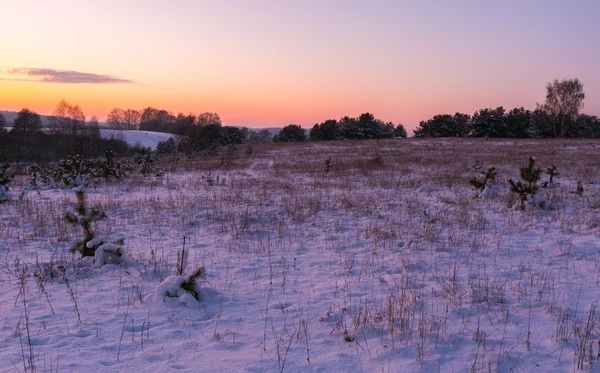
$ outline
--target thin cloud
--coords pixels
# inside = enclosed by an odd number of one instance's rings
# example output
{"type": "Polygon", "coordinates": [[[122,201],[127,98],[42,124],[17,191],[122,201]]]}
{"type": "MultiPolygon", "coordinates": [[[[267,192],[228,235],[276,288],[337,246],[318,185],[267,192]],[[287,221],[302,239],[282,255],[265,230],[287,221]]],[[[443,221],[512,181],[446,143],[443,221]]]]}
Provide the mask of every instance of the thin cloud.
{"type": "Polygon", "coordinates": [[[56,83],[71,84],[135,84],[135,81],[109,75],[105,75],[66,70],[61,70],[41,68],[14,68],[8,70],[8,73],[14,75],[25,75],[29,77],[29,79],[18,78],[14,79],[2,79],[5,80],[29,81],[34,82],[56,83]]]}

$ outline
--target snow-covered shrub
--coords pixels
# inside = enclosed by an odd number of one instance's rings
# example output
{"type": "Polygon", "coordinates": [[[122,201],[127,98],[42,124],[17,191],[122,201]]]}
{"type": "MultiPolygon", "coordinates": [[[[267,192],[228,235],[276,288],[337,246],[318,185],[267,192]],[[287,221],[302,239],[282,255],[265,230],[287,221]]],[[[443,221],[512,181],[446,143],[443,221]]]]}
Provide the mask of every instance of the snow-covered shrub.
{"type": "Polygon", "coordinates": [[[8,193],[9,185],[11,181],[11,179],[8,175],[8,170],[9,166],[10,166],[8,162],[2,161],[0,159],[0,203],[8,200],[8,193]]]}
{"type": "Polygon", "coordinates": [[[172,298],[178,298],[180,302],[191,308],[197,307],[199,301],[201,301],[199,285],[199,281],[206,276],[206,271],[204,267],[199,267],[195,272],[187,276],[169,276],[161,283],[156,287],[154,293],[146,297],[145,300],[155,299],[156,300],[161,300],[167,297],[172,298]]]}
{"type": "Polygon", "coordinates": [[[511,187],[511,191],[519,196],[521,209],[525,209],[525,202],[527,201],[528,195],[535,195],[539,189],[537,184],[540,179],[541,169],[535,167],[535,158],[530,156],[528,166],[520,168],[520,174],[522,181],[516,181],[516,182],[511,179],[508,180],[511,187]]]}
{"type": "Polygon", "coordinates": [[[95,177],[101,177],[107,180],[113,178],[118,179],[122,178],[123,174],[121,170],[121,166],[120,162],[114,160],[116,154],[111,151],[106,151],[104,159],[95,162],[94,173],[95,177]]]}
{"type": "Polygon", "coordinates": [[[175,153],[177,150],[177,146],[173,138],[172,137],[165,141],[159,141],[157,145],[156,152],[158,154],[168,154],[175,153]]]}
{"type": "Polygon", "coordinates": [[[55,181],[62,181],[67,187],[78,187],[87,185],[91,176],[93,176],[94,169],[93,168],[93,162],[91,162],[84,156],[80,153],[69,156],[65,159],[60,161],[57,169],[55,173],[55,181]]]}
{"type": "Polygon", "coordinates": [[[39,190],[45,187],[53,188],[57,188],[58,184],[50,177],[51,173],[52,172],[47,169],[42,168],[35,163],[31,163],[27,168],[27,172],[30,177],[29,185],[26,189],[33,190],[39,190]]]}
{"type": "Polygon", "coordinates": [[[135,163],[141,166],[139,171],[143,174],[153,173],[154,169],[153,165],[157,160],[156,152],[154,152],[151,148],[147,147],[143,147],[137,152],[136,152],[133,158],[135,163]]]}
{"type": "Polygon", "coordinates": [[[88,248],[96,247],[94,254],[94,267],[101,267],[107,264],[113,264],[117,265],[123,263],[125,259],[125,250],[122,245],[123,245],[123,240],[115,241],[111,243],[105,243],[102,239],[94,238],[86,244],[88,248]]]}
{"type": "Polygon", "coordinates": [[[538,194],[529,194],[526,198],[529,205],[539,209],[555,210],[558,206],[553,202],[548,200],[542,196],[538,194]]]}
{"type": "Polygon", "coordinates": [[[32,164],[28,166],[27,170],[30,177],[29,188],[35,190],[36,190],[40,189],[43,183],[43,178],[41,173],[42,171],[40,167],[35,163],[32,163],[32,164]]]}
{"type": "Polygon", "coordinates": [[[105,218],[106,218],[106,214],[102,211],[95,208],[88,209],[86,202],[85,189],[83,186],[78,186],[75,190],[77,201],[76,210],[65,214],[65,220],[74,225],[79,226],[82,228],[84,236],[82,240],[78,241],[71,249],[72,252],[80,252],[83,257],[94,256],[96,249],[104,243],[102,241],[94,240],[95,236],[95,228],[96,222],[105,218]]]}

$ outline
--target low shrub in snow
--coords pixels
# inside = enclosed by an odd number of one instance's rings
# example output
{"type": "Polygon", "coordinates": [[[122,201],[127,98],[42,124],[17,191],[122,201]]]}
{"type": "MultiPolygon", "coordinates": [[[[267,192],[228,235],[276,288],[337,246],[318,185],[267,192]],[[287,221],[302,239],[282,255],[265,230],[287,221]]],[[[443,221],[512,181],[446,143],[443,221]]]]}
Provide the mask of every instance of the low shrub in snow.
{"type": "Polygon", "coordinates": [[[121,179],[123,175],[120,162],[114,160],[116,154],[111,151],[106,151],[104,159],[96,161],[94,165],[94,176],[103,178],[107,180],[114,178],[115,179],[121,179]]]}
{"type": "Polygon", "coordinates": [[[204,267],[200,267],[190,275],[186,276],[169,276],[161,283],[156,287],[154,293],[145,297],[144,300],[149,300],[153,299],[158,300],[163,300],[168,297],[171,298],[178,298],[180,302],[191,308],[197,307],[199,301],[201,301],[199,285],[199,281],[206,277],[206,271],[204,267]]]}
{"type": "Polygon", "coordinates": [[[555,183],[554,178],[558,177],[561,174],[559,173],[556,165],[552,165],[552,167],[547,168],[545,172],[549,176],[549,180],[545,181],[543,184],[544,187],[553,187],[555,183]]]}
{"type": "Polygon", "coordinates": [[[479,160],[476,160],[475,164],[472,167],[476,173],[482,175],[481,179],[475,176],[468,180],[470,184],[481,193],[485,190],[486,187],[490,186],[490,184],[494,182],[497,175],[497,172],[495,167],[488,168],[487,170],[484,170],[479,160]]]}
{"type": "Polygon", "coordinates": [[[64,183],[65,186],[70,187],[77,187],[84,186],[88,184],[91,176],[94,174],[93,163],[88,160],[83,154],[78,153],[67,157],[66,159],[60,161],[57,169],[55,173],[55,181],[64,183]]]}
{"type": "Polygon", "coordinates": [[[140,172],[143,174],[149,174],[155,171],[153,165],[157,160],[156,152],[154,152],[151,148],[147,147],[142,147],[133,157],[135,163],[140,165],[140,172]]]}
{"type": "MultiPolygon", "coordinates": [[[[112,264],[119,265],[125,261],[125,251],[123,247],[123,240],[118,240],[111,243],[107,243],[102,239],[95,237],[85,245],[89,248],[95,248],[92,265],[98,268],[108,264],[112,264]]],[[[84,257],[88,259],[92,257],[84,257]]]]}

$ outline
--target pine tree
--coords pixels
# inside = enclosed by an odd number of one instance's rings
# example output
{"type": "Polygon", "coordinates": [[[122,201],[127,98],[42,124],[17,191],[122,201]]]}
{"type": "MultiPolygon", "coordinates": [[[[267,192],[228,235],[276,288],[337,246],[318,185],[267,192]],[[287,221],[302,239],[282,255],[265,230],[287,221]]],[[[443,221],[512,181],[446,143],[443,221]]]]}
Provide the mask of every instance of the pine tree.
{"type": "Polygon", "coordinates": [[[70,223],[81,227],[84,234],[84,238],[71,247],[71,252],[80,252],[83,257],[90,256],[94,256],[96,249],[104,242],[96,242],[95,237],[95,226],[96,222],[106,218],[106,214],[102,211],[95,208],[88,209],[86,203],[85,188],[81,186],[76,189],[77,206],[74,212],[69,212],[65,214],[65,220],[70,223]]]}
{"type": "Polygon", "coordinates": [[[483,191],[487,185],[488,187],[490,182],[494,182],[497,175],[497,172],[495,167],[488,168],[487,172],[482,169],[480,161],[476,160],[475,164],[472,167],[475,171],[484,176],[481,180],[476,177],[472,177],[469,182],[473,187],[481,191],[483,191]]]}
{"type": "Polygon", "coordinates": [[[557,167],[556,165],[552,165],[552,167],[547,168],[546,172],[545,172],[548,176],[549,174],[549,180],[546,182],[544,184],[545,187],[552,187],[554,182],[554,178],[559,176],[560,174],[558,171],[557,167]]]}
{"type": "Polygon", "coordinates": [[[196,287],[199,280],[203,279],[206,275],[206,271],[204,267],[200,267],[190,275],[181,285],[181,287],[192,295],[195,299],[199,301],[200,299],[198,292],[196,291],[196,287]]]}
{"type": "Polygon", "coordinates": [[[525,209],[525,203],[528,195],[535,195],[539,189],[537,183],[540,179],[541,173],[541,169],[535,167],[535,158],[530,156],[528,167],[520,167],[520,174],[522,181],[516,181],[516,182],[509,178],[509,183],[511,187],[511,191],[519,195],[521,204],[521,209],[525,209]]]}

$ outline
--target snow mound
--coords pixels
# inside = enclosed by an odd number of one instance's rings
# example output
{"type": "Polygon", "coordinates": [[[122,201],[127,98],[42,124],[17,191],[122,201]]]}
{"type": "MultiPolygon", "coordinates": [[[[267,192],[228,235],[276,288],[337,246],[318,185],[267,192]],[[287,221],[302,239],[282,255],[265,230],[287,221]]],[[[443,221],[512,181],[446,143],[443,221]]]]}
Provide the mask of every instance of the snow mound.
{"type": "Polygon", "coordinates": [[[430,194],[434,192],[435,192],[435,188],[434,188],[427,184],[422,184],[416,191],[419,193],[430,194]]]}
{"type": "MultiPolygon", "coordinates": [[[[94,266],[98,268],[108,264],[112,264],[117,265],[123,263],[125,260],[125,254],[124,249],[120,246],[116,244],[108,243],[110,244],[104,244],[98,247],[95,252],[94,259],[94,266]]],[[[88,248],[90,243],[92,241],[88,242],[88,248]]]]}
{"type": "Polygon", "coordinates": [[[498,198],[499,194],[497,190],[495,188],[486,185],[484,189],[479,196],[480,198],[489,199],[494,199],[498,198]]]}
{"type": "Polygon", "coordinates": [[[558,208],[558,206],[553,202],[546,199],[542,196],[537,194],[531,194],[527,195],[527,201],[528,205],[541,209],[554,210],[558,208]]]}

